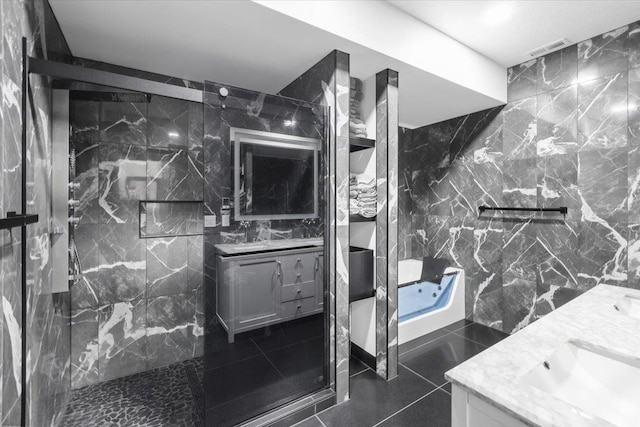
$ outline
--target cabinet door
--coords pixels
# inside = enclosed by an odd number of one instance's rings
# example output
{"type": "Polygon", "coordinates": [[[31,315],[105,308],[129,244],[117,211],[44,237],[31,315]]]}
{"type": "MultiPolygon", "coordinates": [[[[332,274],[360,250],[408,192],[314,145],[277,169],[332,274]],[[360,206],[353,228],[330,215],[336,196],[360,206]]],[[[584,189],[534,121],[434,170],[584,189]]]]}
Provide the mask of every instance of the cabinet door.
{"type": "Polygon", "coordinates": [[[314,276],[313,276],[316,288],[316,300],[318,308],[324,308],[324,292],[325,288],[324,283],[324,257],[322,253],[318,253],[320,254],[316,254],[316,258],[313,271],[314,276]]]}
{"type": "Polygon", "coordinates": [[[253,260],[241,261],[237,263],[234,285],[236,294],[235,303],[236,308],[235,312],[236,324],[241,328],[274,320],[279,315],[280,297],[280,289],[279,270],[276,260],[272,258],[261,260],[253,260]]]}

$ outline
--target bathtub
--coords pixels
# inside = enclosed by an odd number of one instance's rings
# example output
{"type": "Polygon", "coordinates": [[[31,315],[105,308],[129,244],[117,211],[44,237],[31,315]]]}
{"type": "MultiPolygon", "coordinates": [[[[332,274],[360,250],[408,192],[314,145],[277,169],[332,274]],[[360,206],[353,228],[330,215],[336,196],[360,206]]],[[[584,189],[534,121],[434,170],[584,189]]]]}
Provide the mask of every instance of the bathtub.
{"type": "Polygon", "coordinates": [[[449,267],[445,271],[445,275],[439,284],[419,281],[422,271],[422,260],[409,259],[398,262],[398,343],[402,344],[434,331],[455,322],[465,318],[465,275],[462,269],[449,267]]]}

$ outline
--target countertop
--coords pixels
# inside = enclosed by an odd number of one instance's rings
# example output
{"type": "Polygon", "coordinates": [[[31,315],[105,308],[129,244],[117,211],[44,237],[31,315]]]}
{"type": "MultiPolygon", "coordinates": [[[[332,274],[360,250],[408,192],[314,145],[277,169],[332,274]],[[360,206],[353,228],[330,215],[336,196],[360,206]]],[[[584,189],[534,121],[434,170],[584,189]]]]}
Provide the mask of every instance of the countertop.
{"type": "Polygon", "coordinates": [[[446,377],[449,381],[530,425],[539,426],[612,426],[609,422],[585,413],[574,407],[523,382],[521,378],[545,360],[570,339],[578,339],[607,349],[612,352],[640,360],[640,321],[616,311],[613,307],[625,294],[640,297],[640,291],[607,285],[599,285],[518,332],[447,372],[446,377]]]}
{"type": "Polygon", "coordinates": [[[317,246],[323,246],[324,242],[323,238],[298,238],[294,239],[275,240],[254,242],[230,244],[220,244],[214,245],[217,251],[225,255],[238,255],[248,253],[262,252],[317,246]]]}

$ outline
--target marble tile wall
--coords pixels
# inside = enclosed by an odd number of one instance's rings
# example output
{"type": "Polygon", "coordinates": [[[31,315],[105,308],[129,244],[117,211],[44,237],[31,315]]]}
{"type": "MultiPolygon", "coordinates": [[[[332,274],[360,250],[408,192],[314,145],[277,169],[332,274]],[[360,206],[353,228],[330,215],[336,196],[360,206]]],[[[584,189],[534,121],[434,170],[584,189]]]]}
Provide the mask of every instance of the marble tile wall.
{"type": "Polygon", "coordinates": [[[640,23],[635,23],[508,69],[508,102],[505,106],[483,111],[410,131],[404,129],[404,153],[401,157],[401,170],[406,186],[400,193],[401,221],[406,230],[411,223],[411,247],[399,252],[406,258],[418,258],[425,255],[446,257],[467,271],[466,304],[468,318],[506,332],[515,331],[600,283],[636,288],[640,288],[638,191],[640,179],[640,30],[640,23]],[[540,215],[489,213],[478,216],[477,208],[480,204],[525,207],[569,207],[567,218],[557,214],[540,215]]]}
{"type": "Polygon", "coordinates": [[[349,148],[348,133],[349,116],[348,109],[350,81],[350,68],[349,55],[339,51],[333,51],[281,91],[282,95],[324,105],[329,108],[328,134],[328,143],[323,156],[328,165],[329,174],[323,177],[327,188],[326,195],[330,207],[325,218],[325,234],[331,242],[335,242],[325,252],[328,261],[329,276],[326,280],[329,297],[329,363],[330,383],[336,391],[337,402],[348,400],[349,394],[349,295],[348,255],[349,245],[348,212],[348,181],[349,173],[348,152],[349,148]],[[338,199],[342,200],[341,205],[336,204],[338,199]]]}
{"type": "Polygon", "coordinates": [[[158,96],[150,96],[147,102],[120,102],[105,100],[90,100],[86,92],[71,92],[70,116],[72,128],[71,145],[76,154],[76,182],[80,184],[79,196],[80,204],[76,212],[81,221],[74,234],[84,278],[71,287],[72,328],[71,365],[72,387],[78,387],[123,376],[185,360],[202,354],[203,328],[202,306],[203,302],[203,227],[202,206],[203,182],[202,105],[158,96]]]}
{"type": "Polygon", "coordinates": [[[5,217],[8,211],[21,211],[22,196],[27,199],[27,212],[39,214],[39,223],[28,226],[26,240],[22,241],[20,228],[0,232],[0,325],[0,351],[2,358],[0,389],[0,425],[6,426],[21,425],[22,354],[22,334],[25,327],[27,336],[27,394],[26,425],[55,425],[63,414],[69,394],[69,297],[67,293],[51,294],[50,237],[50,190],[51,162],[50,119],[51,92],[48,80],[37,76],[30,77],[27,114],[23,117],[21,109],[22,89],[22,37],[27,38],[28,55],[44,58],[50,58],[69,54],[69,50],[47,2],[42,0],[10,0],[0,2],[0,15],[2,42],[0,47],[2,100],[0,111],[2,142],[0,149],[1,188],[0,193],[0,216],[5,217]],[[27,121],[27,186],[22,189],[22,121],[27,121]],[[27,256],[25,268],[28,293],[23,295],[21,289],[22,272],[21,251],[26,244],[27,256]],[[22,320],[22,303],[26,303],[26,325],[22,320]]]}

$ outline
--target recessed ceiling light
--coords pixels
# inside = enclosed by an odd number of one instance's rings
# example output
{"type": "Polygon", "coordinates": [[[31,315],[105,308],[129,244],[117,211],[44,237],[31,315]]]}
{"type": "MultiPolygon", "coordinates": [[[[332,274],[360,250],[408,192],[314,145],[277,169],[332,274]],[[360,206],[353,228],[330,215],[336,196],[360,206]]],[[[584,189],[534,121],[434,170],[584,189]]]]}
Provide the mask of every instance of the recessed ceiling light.
{"type": "Polygon", "coordinates": [[[508,1],[497,1],[490,5],[483,15],[483,20],[485,24],[493,26],[501,23],[506,21],[512,14],[513,8],[512,2],[508,1]]]}

